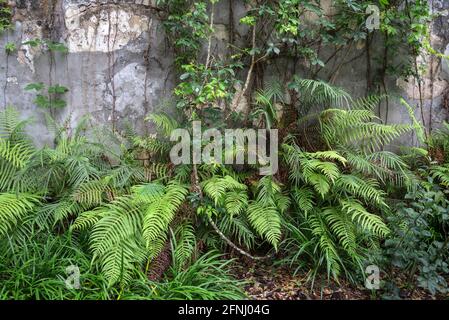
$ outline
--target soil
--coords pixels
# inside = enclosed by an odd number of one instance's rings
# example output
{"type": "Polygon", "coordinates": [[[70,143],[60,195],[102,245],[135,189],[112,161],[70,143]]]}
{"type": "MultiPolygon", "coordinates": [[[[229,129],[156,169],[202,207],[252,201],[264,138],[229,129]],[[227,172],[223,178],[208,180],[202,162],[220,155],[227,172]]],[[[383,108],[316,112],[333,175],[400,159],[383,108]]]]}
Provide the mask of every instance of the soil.
{"type": "Polygon", "coordinates": [[[406,281],[402,274],[396,271],[394,282],[398,284],[394,297],[382,290],[377,291],[369,290],[364,287],[354,285],[344,281],[337,282],[333,281],[329,281],[325,278],[316,278],[313,289],[306,273],[298,272],[295,276],[293,270],[283,267],[274,267],[260,262],[248,261],[243,261],[243,259],[237,259],[233,265],[232,271],[235,277],[246,282],[245,289],[246,293],[250,299],[259,300],[366,300],[389,299],[424,300],[449,299],[449,296],[433,296],[426,291],[420,288],[412,288],[408,285],[400,285],[406,281]]]}

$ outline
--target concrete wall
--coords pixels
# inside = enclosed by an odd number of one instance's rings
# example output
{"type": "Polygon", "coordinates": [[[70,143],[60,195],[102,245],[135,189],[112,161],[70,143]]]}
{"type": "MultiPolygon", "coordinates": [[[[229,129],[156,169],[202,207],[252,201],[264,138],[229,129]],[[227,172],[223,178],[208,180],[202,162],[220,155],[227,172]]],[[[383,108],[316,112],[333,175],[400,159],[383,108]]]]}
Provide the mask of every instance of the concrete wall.
{"type": "MultiPolygon", "coordinates": [[[[65,96],[69,106],[58,111],[56,117],[61,121],[71,115],[71,125],[75,125],[84,114],[89,114],[93,123],[122,126],[127,121],[140,131],[144,129],[143,120],[144,115],[158,108],[164,108],[176,81],[173,64],[174,56],[165,36],[157,11],[153,10],[155,0],[15,0],[13,4],[15,29],[0,36],[0,49],[10,42],[15,42],[19,47],[17,53],[7,56],[4,49],[0,50],[0,108],[10,104],[19,109],[23,117],[34,116],[36,120],[32,128],[35,138],[42,143],[51,142],[51,137],[45,128],[44,119],[33,102],[36,93],[24,91],[24,87],[31,82],[63,85],[71,89],[65,96]],[[68,54],[60,53],[51,53],[38,47],[19,44],[36,38],[49,39],[65,43],[69,50],[68,54]]],[[[432,122],[433,128],[448,118],[448,95],[449,67],[446,61],[424,56],[421,61],[427,64],[432,71],[427,74],[424,85],[425,124],[432,122]]],[[[341,53],[341,58],[349,61],[331,75],[334,83],[343,87],[356,96],[366,94],[366,58],[363,52],[365,44],[361,43],[351,50],[341,53]]],[[[221,0],[215,9],[215,38],[213,44],[214,54],[218,56],[226,49],[225,42],[229,41],[229,2],[221,0]]],[[[432,45],[449,54],[449,16],[441,16],[432,26],[432,45]]],[[[388,82],[389,91],[397,93],[416,105],[419,97],[416,83],[390,78],[388,82]]],[[[247,28],[238,24],[246,9],[243,1],[234,0],[235,41],[241,41],[246,36],[247,28]]],[[[404,108],[399,105],[398,101],[393,99],[389,105],[388,122],[403,122],[409,120],[404,108]]],[[[269,76],[290,76],[293,70],[289,62],[278,60],[272,66],[269,76]]],[[[431,1],[435,11],[443,12],[449,8],[449,1],[431,1]]],[[[380,114],[385,118],[385,107],[381,107],[380,114]]],[[[415,143],[411,136],[405,143],[415,143]]]]}

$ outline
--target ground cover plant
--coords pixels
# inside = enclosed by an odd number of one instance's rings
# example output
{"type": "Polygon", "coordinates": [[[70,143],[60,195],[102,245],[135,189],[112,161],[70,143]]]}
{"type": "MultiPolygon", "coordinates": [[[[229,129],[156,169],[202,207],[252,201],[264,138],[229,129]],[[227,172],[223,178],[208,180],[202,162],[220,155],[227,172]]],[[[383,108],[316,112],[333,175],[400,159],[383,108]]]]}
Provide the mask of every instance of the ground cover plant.
{"type": "MultiPolygon", "coordinates": [[[[206,1],[158,0],[156,4],[176,57],[177,82],[171,108],[159,108],[145,116],[146,133],[139,132],[124,122],[101,126],[92,125],[87,115],[74,128],[70,117],[62,120],[56,114],[68,105],[63,96],[71,89],[60,85],[30,83],[25,90],[37,92],[35,111],[47,120],[47,129],[54,138],[51,144],[37,146],[28,128],[35,119],[22,117],[13,106],[6,106],[0,113],[0,299],[232,299],[267,298],[253,285],[270,272],[284,275],[289,285],[300,278],[300,284],[293,289],[295,298],[324,298],[326,288],[339,285],[353,292],[364,292],[359,298],[414,298],[417,294],[433,298],[448,297],[449,253],[449,124],[430,130],[424,124],[422,101],[412,106],[402,99],[403,113],[410,116],[406,123],[393,123],[380,118],[379,104],[388,104],[400,98],[385,89],[386,76],[421,78],[415,59],[424,52],[445,59],[430,46],[428,25],[431,15],[426,1],[335,1],[336,13],[330,18],[316,0],[253,1],[247,13],[238,23],[248,29],[248,40],[240,47],[234,43],[225,59],[215,58],[211,48],[216,0],[206,1]],[[203,128],[253,128],[279,131],[277,155],[280,168],[270,174],[260,175],[261,164],[224,164],[219,162],[174,164],[170,154],[177,142],[169,137],[178,128],[192,135],[196,120],[208,125],[203,128]],[[376,35],[382,38],[382,67],[368,78],[366,96],[355,97],[332,82],[334,72],[320,56],[319,46],[326,45],[338,52],[347,49],[358,41],[370,42],[374,36],[365,25],[365,9],[374,2],[384,11],[376,35]],[[279,55],[308,66],[289,79],[267,77],[260,73],[279,55]],[[382,271],[378,291],[365,288],[367,267],[374,265],[382,271]],[[393,58],[399,52],[410,54],[410,60],[397,66],[393,58]],[[411,135],[417,136],[419,144],[413,147],[399,144],[411,135]],[[262,276],[251,274],[255,263],[268,271],[262,276]],[[313,13],[316,18],[314,24],[306,23],[306,16],[313,13]],[[243,100],[247,102],[246,110],[238,109],[243,100]]],[[[250,158],[251,150],[233,147],[214,150],[214,156],[239,155],[250,158]]],[[[0,0],[0,32],[11,27],[9,7],[0,0]]],[[[68,49],[62,44],[48,40],[32,43],[63,54],[68,49]]],[[[15,52],[9,45],[8,56],[15,52]]],[[[189,151],[195,142],[188,141],[189,151]]]]}

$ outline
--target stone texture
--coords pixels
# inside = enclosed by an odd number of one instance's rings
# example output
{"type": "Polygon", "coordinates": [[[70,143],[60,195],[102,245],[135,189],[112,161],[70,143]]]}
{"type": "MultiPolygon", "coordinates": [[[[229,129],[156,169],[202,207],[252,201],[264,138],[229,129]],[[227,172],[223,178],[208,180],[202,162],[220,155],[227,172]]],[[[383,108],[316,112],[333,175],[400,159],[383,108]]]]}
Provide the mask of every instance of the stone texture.
{"type": "MultiPolygon", "coordinates": [[[[0,107],[12,105],[19,109],[23,118],[32,116],[36,119],[30,129],[39,143],[51,143],[52,138],[46,129],[43,115],[33,103],[36,94],[22,90],[28,83],[41,81],[48,85],[58,83],[70,89],[65,98],[69,104],[66,108],[57,112],[56,117],[60,120],[70,117],[70,122],[74,127],[81,117],[88,114],[93,124],[105,124],[109,126],[113,120],[119,127],[128,121],[138,130],[143,131],[145,114],[159,108],[161,102],[169,99],[176,81],[173,65],[174,57],[157,14],[150,8],[156,4],[155,0],[16,0],[14,11],[15,30],[0,35],[0,49],[8,42],[13,42],[20,48],[16,54],[7,56],[4,49],[0,50],[0,107]],[[70,51],[66,54],[57,53],[51,54],[46,50],[21,43],[38,38],[64,42],[70,51]]],[[[233,20],[229,16],[230,0],[222,0],[215,7],[215,23],[212,49],[214,56],[220,58],[228,47],[226,43],[229,39],[229,21],[234,20],[234,43],[239,46],[248,36],[248,27],[238,23],[240,18],[244,16],[248,8],[244,1],[233,0],[233,20]]],[[[338,58],[353,62],[344,65],[328,74],[322,74],[323,79],[331,79],[333,83],[346,89],[356,97],[363,96],[366,91],[366,58],[363,53],[364,43],[360,42],[351,50],[339,53],[338,58]]],[[[432,122],[434,126],[448,119],[447,111],[440,106],[448,87],[449,77],[449,66],[447,60],[439,64],[434,62],[432,75],[424,75],[423,92],[426,123],[432,122]]],[[[435,48],[449,55],[449,19],[447,13],[449,1],[432,1],[434,13],[443,13],[433,24],[431,39],[435,48]]],[[[300,75],[308,75],[307,66],[300,63],[294,67],[291,61],[280,58],[273,61],[265,71],[265,78],[276,77],[283,81],[291,79],[294,71],[300,75]]],[[[412,81],[388,78],[387,85],[390,93],[406,98],[413,107],[418,104],[417,84],[412,81]]],[[[382,104],[379,115],[390,122],[409,122],[408,116],[397,98],[391,97],[388,109],[382,104]]],[[[243,97],[236,109],[245,112],[248,108],[248,101],[243,97]]],[[[327,13],[332,14],[332,1],[320,1],[327,13]]],[[[402,143],[415,144],[415,137],[406,137],[402,143]]],[[[321,53],[325,57],[332,53],[324,47],[321,53]]],[[[428,64],[429,57],[424,56],[422,62],[428,64]]],[[[243,80],[247,74],[244,70],[240,75],[243,80]]],[[[406,58],[398,54],[398,59],[406,58]]]]}
{"type": "Polygon", "coordinates": [[[56,112],[56,117],[61,121],[70,117],[70,122],[73,126],[86,114],[90,115],[92,123],[111,125],[114,108],[118,127],[128,122],[141,131],[144,125],[143,119],[146,113],[157,107],[160,101],[169,96],[173,88],[173,55],[166,43],[164,31],[158,18],[148,6],[154,5],[154,1],[140,0],[107,1],[67,0],[52,1],[53,6],[49,8],[49,1],[23,1],[16,1],[14,18],[15,24],[14,30],[0,36],[0,47],[4,49],[5,43],[14,42],[18,47],[18,52],[7,57],[4,50],[0,50],[0,83],[3,88],[0,92],[0,107],[12,105],[19,109],[23,117],[34,116],[35,124],[30,128],[36,140],[42,143],[51,143],[52,139],[45,128],[44,118],[40,111],[33,103],[36,93],[23,91],[26,85],[33,82],[42,82],[49,85],[58,83],[71,89],[65,96],[68,106],[56,112]],[[65,54],[56,52],[51,55],[45,48],[20,45],[30,39],[51,39],[66,44],[69,52],[65,54]]]}

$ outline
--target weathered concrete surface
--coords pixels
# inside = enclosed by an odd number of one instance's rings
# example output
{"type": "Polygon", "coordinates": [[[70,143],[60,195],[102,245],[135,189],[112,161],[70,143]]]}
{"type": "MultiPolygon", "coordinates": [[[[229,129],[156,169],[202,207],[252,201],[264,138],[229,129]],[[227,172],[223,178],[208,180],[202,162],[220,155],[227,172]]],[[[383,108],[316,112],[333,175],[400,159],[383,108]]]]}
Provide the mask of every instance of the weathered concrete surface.
{"type": "MultiPolygon", "coordinates": [[[[57,112],[56,116],[61,121],[70,116],[73,127],[83,115],[89,114],[93,124],[115,125],[120,129],[127,121],[141,132],[144,126],[143,119],[144,115],[158,108],[163,100],[169,98],[176,81],[173,65],[174,57],[157,14],[151,7],[155,5],[155,0],[16,0],[14,14],[15,30],[0,36],[0,49],[10,41],[19,46],[18,52],[7,56],[4,49],[0,50],[0,107],[12,105],[19,109],[23,117],[34,116],[36,120],[32,130],[36,139],[42,143],[51,142],[51,137],[45,128],[44,118],[33,103],[35,93],[23,91],[26,84],[34,82],[42,82],[48,85],[61,84],[71,89],[65,96],[68,103],[67,107],[57,112]],[[42,48],[19,44],[36,38],[53,40],[64,43],[70,49],[68,53],[50,53],[42,48]]],[[[449,117],[443,103],[448,95],[449,69],[447,62],[423,55],[419,60],[433,70],[424,76],[422,95],[426,125],[436,126],[449,117]]],[[[239,19],[244,16],[247,8],[243,1],[233,0],[233,15],[230,16],[229,1],[222,0],[215,7],[214,19],[215,23],[212,47],[213,55],[219,57],[230,48],[227,43],[232,40],[236,45],[242,43],[248,37],[248,28],[238,23],[239,19]],[[234,35],[231,40],[229,26],[232,19],[234,28],[234,35]]],[[[319,74],[324,79],[331,78],[334,84],[343,87],[356,97],[366,94],[366,57],[363,43],[359,43],[352,50],[340,53],[338,58],[349,62],[336,69],[330,68],[332,74],[319,74]]],[[[443,13],[449,9],[449,0],[432,2],[433,10],[444,14],[433,23],[432,46],[449,55],[449,17],[443,13]]],[[[387,78],[388,92],[402,96],[414,106],[418,106],[419,96],[417,83],[407,79],[387,78]]],[[[294,69],[290,61],[277,59],[265,70],[265,78],[274,76],[282,80],[290,80],[294,70],[302,76],[307,76],[308,70],[303,65],[294,69]]],[[[389,122],[410,122],[408,116],[398,99],[391,97],[387,111],[386,105],[382,105],[379,111],[381,117],[389,122]]],[[[243,99],[238,106],[238,110],[247,108],[247,102],[243,99]]],[[[324,4],[328,11],[332,11],[331,1],[325,0],[324,4]]],[[[414,137],[407,137],[403,143],[415,143],[414,137]]],[[[321,52],[326,59],[326,49],[321,52]]],[[[419,109],[415,114],[421,119],[419,109]]],[[[243,70],[241,77],[246,77],[243,70]]]]}
{"type": "Polygon", "coordinates": [[[84,114],[90,114],[92,123],[111,124],[114,120],[119,128],[127,122],[132,123],[138,131],[143,129],[143,116],[158,106],[160,101],[169,95],[173,88],[173,55],[165,40],[164,31],[156,15],[148,6],[151,1],[88,1],[84,0],[26,1],[16,1],[14,20],[15,29],[0,37],[0,47],[4,48],[7,42],[12,42],[20,47],[17,53],[7,56],[4,49],[0,49],[0,85],[0,106],[12,105],[19,109],[24,117],[32,116],[36,119],[33,129],[37,140],[48,143],[52,139],[45,129],[44,119],[33,102],[36,93],[24,91],[26,84],[34,82],[42,82],[48,85],[61,84],[71,89],[65,96],[68,106],[62,110],[58,110],[56,115],[59,121],[71,116],[71,124],[75,125],[84,114]],[[51,39],[65,44],[69,50],[68,54],[56,52],[52,53],[39,47],[19,44],[36,38],[43,39],[51,39]]]}

